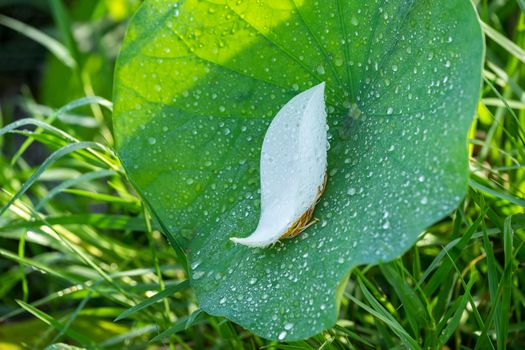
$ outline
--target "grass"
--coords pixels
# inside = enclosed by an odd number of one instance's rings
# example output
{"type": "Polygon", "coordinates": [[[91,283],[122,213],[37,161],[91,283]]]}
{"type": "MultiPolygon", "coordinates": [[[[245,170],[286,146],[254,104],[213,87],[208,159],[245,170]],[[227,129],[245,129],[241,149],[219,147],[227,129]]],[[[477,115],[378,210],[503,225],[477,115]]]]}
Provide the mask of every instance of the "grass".
{"type": "Polygon", "coordinates": [[[23,89],[16,97],[2,100],[0,111],[4,125],[22,116],[26,118],[2,129],[0,161],[0,349],[44,348],[50,344],[65,343],[92,349],[202,349],[507,349],[525,349],[525,249],[525,146],[525,5],[523,1],[480,1],[477,5],[487,39],[487,58],[485,66],[483,93],[470,137],[471,179],[468,195],[454,213],[424,232],[416,245],[396,261],[380,266],[363,266],[352,271],[342,297],[339,321],[334,328],[305,341],[286,344],[268,342],[223,319],[209,316],[199,309],[188,283],[184,259],[172,249],[132,188],[112,149],[110,101],[94,95],[110,96],[111,74],[101,74],[114,63],[114,55],[105,54],[107,46],[119,45],[126,19],[135,3],[131,1],[94,1],[88,9],[74,2],[67,8],[58,0],[52,0],[49,8],[56,24],[44,31],[0,15],[0,24],[21,32],[50,50],[40,96],[46,96],[54,85],[70,86],[76,99],[64,107],[33,98],[29,89],[23,89]],[[58,82],[47,82],[49,71],[58,82]],[[92,34],[87,37],[81,35],[84,30],[92,34]]]}

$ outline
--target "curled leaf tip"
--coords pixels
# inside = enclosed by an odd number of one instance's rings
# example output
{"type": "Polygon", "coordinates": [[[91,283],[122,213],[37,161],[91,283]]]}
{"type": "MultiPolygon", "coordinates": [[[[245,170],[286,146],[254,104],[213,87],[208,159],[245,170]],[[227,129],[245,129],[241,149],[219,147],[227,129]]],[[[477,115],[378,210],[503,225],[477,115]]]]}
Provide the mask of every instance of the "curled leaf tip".
{"type": "Polygon", "coordinates": [[[326,184],[327,146],[327,133],[325,103],[324,95],[325,83],[323,82],[293,97],[277,114],[271,123],[265,135],[262,147],[260,163],[261,193],[261,215],[257,227],[253,233],[244,238],[232,237],[232,242],[252,247],[267,247],[282,238],[293,238],[313,223],[311,219],[316,204],[323,192],[326,184]]]}

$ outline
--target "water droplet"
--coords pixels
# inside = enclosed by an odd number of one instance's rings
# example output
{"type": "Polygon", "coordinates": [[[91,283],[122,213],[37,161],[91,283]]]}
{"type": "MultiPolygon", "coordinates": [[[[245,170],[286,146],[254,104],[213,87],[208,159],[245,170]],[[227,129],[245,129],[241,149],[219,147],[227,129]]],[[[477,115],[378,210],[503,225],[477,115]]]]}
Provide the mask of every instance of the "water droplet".
{"type": "Polygon", "coordinates": [[[154,145],[156,143],[156,139],[152,137],[150,137],[149,139],[148,137],[148,142],[150,145],[154,145]]]}
{"type": "Polygon", "coordinates": [[[280,332],[278,336],[278,340],[282,340],[286,337],[287,333],[286,331],[281,331],[283,332],[280,332]]]}
{"type": "Polygon", "coordinates": [[[351,20],[351,24],[355,26],[359,25],[359,21],[357,17],[353,16],[351,20]]]}
{"type": "Polygon", "coordinates": [[[387,114],[389,115],[393,114],[393,110],[394,111],[392,107],[389,107],[387,110],[387,114]]]}
{"type": "Polygon", "coordinates": [[[191,269],[193,270],[197,268],[201,263],[201,262],[202,261],[198,260],[191,263],[191,269]]]}
{"type": "Polygon", "coordinates": [[[428,199],[426,196],[422,198],[420,202],[420,203],[424,205],[428,203],[428,199]]]}
{"type": "Polygon", "coordinates": [[[325,74],[325,70],[323,65],[319,65],[316,69],[317,73],[321,74],[319,75],[323,75],[325,74]]]}
{"type": "Polygon", "coordinates": [[[203,277],[205,273],[204,271],[198,271],[193,274],[193,279],[196,280],[197,280],[203,277]]]}
{"type": "Polygon", "coordinates": [[[226,297],[224,297],[219,300],[219,304],[224,304],[226,301],[226,297]]]}
{"type": "Polygon", "coordinates": [[[348,188],[347,194],[351,196],[355,195],[356,193],[356,189],[354,188],[350,188],[349,190],[348,188]]]}
{"type": "Polygon", "coordinates": [[[284,329],[288,331],[292,329],[293,328],[293,324],[288,322],[288,324],[287,322],[284,326],[284,329]]]}

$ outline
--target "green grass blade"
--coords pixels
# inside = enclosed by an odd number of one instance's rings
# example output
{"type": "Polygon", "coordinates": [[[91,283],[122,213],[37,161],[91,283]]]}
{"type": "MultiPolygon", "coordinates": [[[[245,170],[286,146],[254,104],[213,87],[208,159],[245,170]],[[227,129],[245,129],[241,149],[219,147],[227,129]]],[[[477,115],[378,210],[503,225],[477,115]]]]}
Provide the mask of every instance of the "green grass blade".
{"type": "Polygon", "coordinates": [[[0,248],[0,256],[11,260],[24,265],[30,268],[33,268],[62,279],[68,282],[80,282],[73,277],[69,275],[55,269],[45,264],[39,262],[33,259],[30,259],[25,257],[21,257],[7,250],[0,248]]]}
{"type": "Polygon", "coordinates": [[[513,232],[511,223],[512,221],[512,215],[506,218],[504,225],[503,237],[504,249],[504,270],[498,289],[498,291],[501,295],[496,312],[499,313],[498,318],[499,322],[496,326],[498,339],[498,349],[506,349],[509,329],[509,320],[511,297],[513,286],[512,278],[516,268],[514,264],[513,247],[513,232]]]}
{"type": "Polygon", "coordinates": [[[63,147],[51,154],[35,171],[30,177],[22,186],[20,190],[11,198],[7,204],[0,209],[0,216],[19,198],[27,191],[44,171],[52,164],[57,160],[64,156],[76,151],[84,149],[93,148],[101,148],[99,144],[94,142],[78,142],[63,147]]]}
{"type": "Polygon", "coordinates": [[[158,325],[147,325],[136,329],[132,329],[131,331],[125,333],[108,339],[99,344],[104,347],[110,347],[119,344],[127,342],[137,337],[154,332],[158,329],[158,325]]]}
{"type": "Polygon", "coordinates": [[[469,185],[473,188],[477,190],[488,194],[501,199],[505,200],[509,202],[525,208],[525,200],[521,199],[505,193],[495,190],[484,185],[471,178],[469,182],[469,185]]]}
{"type": "Polygon", "coordinates": [[[420,346],[418,344],[399,323],[373,296],[368,290],[360,278],[358,281],[360,288],[371,307],[368,306],[356,298],[348,294],[348,296],[352,301],[375,317],[382,321],[402,340],[405,345],[411,349],[420,349],[420,346]]]}
{"type": "Polygon", "coordinates": [[[98,345],[90,339],[86,337],[82,334],[67,328],[59,321],[47,314],[29,304],[24,302],[20,300],[15,301],[24,309],[48,325],[53,327],[58,331],[64,331],[66,335],[70,337],[76,341],[84,346],[89,346],[90,348],[99,349],[98,345]]]}
{"type": "Polygon", "coordinates": [[[53,16],[61,33],[66,46],[70,55],[78,61],[80,60],[80,54],[73,35],[71,22],[67,12],[61,0],[52,0],[50,2],[49,1],[53,16]]]}
{"type": "Polygon", "coordinates": [[[185,330],[188,318],[188,316],[186,316],[178,319],[175,324],[171,327],[165,330],[150,340],[150,344],[151,343],[157,342],[166,338],[167,337],[185,330]]]}
{"type": "Polygon", "coordinates": [[[146,299],[140,303],[125,311],[118,316],[114,321],[118,321],[128,317],[133,314],[142,310],[171,295],[175,293],[183,290],[189,287],[189,281],[186,280],[176,285],[169,287],[164,290],[159,292],[153,296],[146,299]]]}
{"type": "Polygon", "coordinates": [[[57,110],[57,115],[62,115],[68,112],[80,107],[85,106],[96,104],[106,108],[110,111],[114,110],[113,109],[113,103],[105,98],[97,96],[89,96],[80,98],[69,103],[57,110]]]}
{"type": "Polygon", "coordinates": [[[512,55],[525,64],[525,50],[500,33],[496,30],[485,23],[481,21],[481,25],[485,34],[499,45],[506,50],[512,55]]]}
{"type": "Polygon", "coordinates": [[[90,181],[102,178],[116,175],[116,172],[109,170],[103,170],[95,171],[86,173],[76,178],[65,181],[61,183],[52,189],[35,207],[35,211],[39,211],[47,202],[59,193],[65,190],[70,187],[75,186],[81,183],[90,181]]]}
{"type": "Polygon", "coordinates": [[[77,64],[74,58],[60,42],[37,29],[15,19],[0,14],[0,24],[10,28],[31,39],[45,47],[63,63],[70,68],[75,68],[77,64]]]}
{"type": "Polygon", "coordinates": [[[465,293],[458,301],[455,306],[449,310],[453,311],[453,315],[449,320],[446,316],[438,326],[438,330],[442,329],[441,333],[439,336],[439,341],[443,347],[459,326],[463,314],[466,308],[467,304],[469,300],[468,296],[472,287],[476,281],[475,274],[472,274],[467,285],[465,293]]]}
{"type": "Polygon", "coordinates": [[[88,225],[94,228],[114,230],[126,230],[142,232],[146,231],[144,220],[140,217],[134,217],[123,215],[93,214],[81,214],[67,215],[49,216],[44,219],[38,219],[29,222],[25,220],[12,222],[0,228],[0,232],[7,232],[18,229],[25,228],[34,229],[48,224],[51,225],[60,225],[64,226],[73,225],[88,225]]]}
{"type": "Polygon", "coordinates": [[[413,334],[418,334],[419,329],[427,327],[429,320],[427,316],[426,310],[417,294],[410,286],[407,282],[407,279],[398,272],[393,263],[380,266],[381,271],[389,284],[393,287],[395,292],[399,297],[405,310],[405,314],[413,331],[413,334]]]}
{"type": "Polygon", "coordinates": [[[519,6],[523,14],[525,14],[525,0],[517,0],[519,6]]]}
{"type": "Polygon", "coordinates": [[[69,142],[79,142],[79,140],[67,133],[45,122],[32,118],[24,118],[9,124],[5,126],[0,129],[0,136],[12,131],[22,126],[29,125],[33,125],[47,130],[69,142]]]}

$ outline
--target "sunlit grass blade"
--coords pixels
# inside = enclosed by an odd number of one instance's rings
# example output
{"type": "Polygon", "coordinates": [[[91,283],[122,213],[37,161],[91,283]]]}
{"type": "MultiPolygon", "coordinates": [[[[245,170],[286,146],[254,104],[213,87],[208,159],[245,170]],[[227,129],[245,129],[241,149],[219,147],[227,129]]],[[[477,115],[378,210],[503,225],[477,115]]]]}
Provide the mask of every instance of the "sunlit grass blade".
{"type": "Polygon", "coordinates": [[[93,201],[97,201],[111,203],[116,204],[116,203],[124,205],[131,205],[138,209],[140,206],[140,202],[137,200],[131,200],[126,198],[122,198],[118,196],[96,193],[85,190],[75,189],[66,189],[62,192],[76,195],[82,197],[92,199],[93,201]]]}

